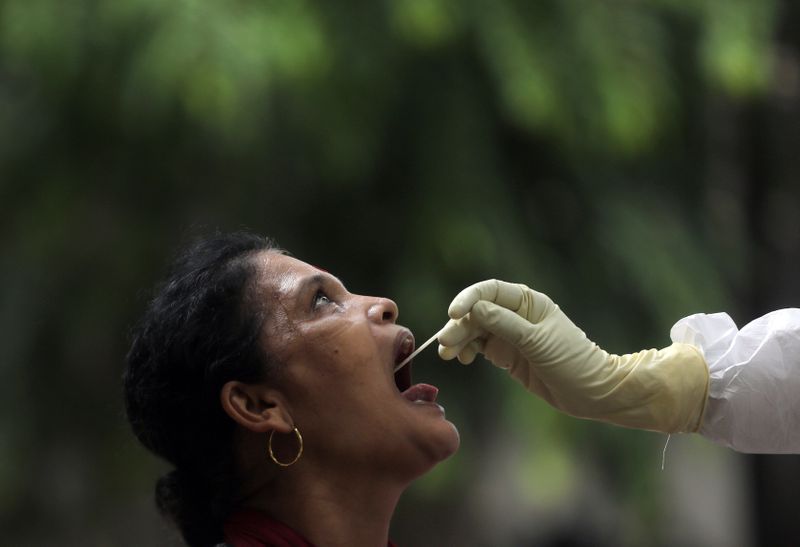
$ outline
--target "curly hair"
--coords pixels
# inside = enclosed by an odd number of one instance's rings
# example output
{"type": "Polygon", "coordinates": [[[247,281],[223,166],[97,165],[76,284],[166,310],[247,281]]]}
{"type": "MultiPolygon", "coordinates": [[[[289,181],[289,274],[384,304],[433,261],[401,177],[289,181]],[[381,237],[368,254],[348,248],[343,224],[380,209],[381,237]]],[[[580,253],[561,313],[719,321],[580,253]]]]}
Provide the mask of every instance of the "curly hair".
{"type": "Polygon", "coordinates": [[[269,311],[267,304],[252,298],[258,268],[253,256],[264,251],[281,252],[270,239],[243,232],[224,234],[217,233],[192,244],[175,260],[169,275],[158,287],[141,320],[134,329],[123,378],[126,413],[135,435],[146,448],[171,463],[175,469],[158,480],[155,488],[156,504],[163,514],[175,521],[187,543],[192,547],[214,545],[222,540],[222,524],[231,511],[238,486],[235,472],[233,446],[234,423],[223,411],[219,398],[220,389],[227,381],[236,380],[251,383],[265,380],[276,374],[277,366],[259,344],[261,330],[269,311]]]}

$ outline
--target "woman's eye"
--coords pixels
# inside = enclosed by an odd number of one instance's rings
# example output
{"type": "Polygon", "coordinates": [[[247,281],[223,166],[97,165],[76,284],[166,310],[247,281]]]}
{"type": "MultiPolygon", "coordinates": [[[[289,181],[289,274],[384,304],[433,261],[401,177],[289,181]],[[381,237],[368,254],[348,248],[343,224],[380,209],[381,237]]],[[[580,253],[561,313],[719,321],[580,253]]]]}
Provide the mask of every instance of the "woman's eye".
{"type": "Polygon", "coordinates": [[[332,303],[332,300],[326,295],[324,291],[318,290],[315,295],[312,304],[315,309],[323,305],[332,303]]]}

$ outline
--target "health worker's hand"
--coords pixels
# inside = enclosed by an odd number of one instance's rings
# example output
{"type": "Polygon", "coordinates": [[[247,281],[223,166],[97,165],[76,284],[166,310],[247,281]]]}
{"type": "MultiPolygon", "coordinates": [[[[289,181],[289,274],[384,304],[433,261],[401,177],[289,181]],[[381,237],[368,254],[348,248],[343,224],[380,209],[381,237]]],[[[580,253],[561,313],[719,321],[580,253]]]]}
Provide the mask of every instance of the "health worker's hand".
{"type": "Polygon", "coordinates": [[[708,392],[708,368],[700,351],[692,345],[677,343],[660,350],[652,349],[625,355],[609,354],[594,343],[574,324],[548,296],[521,284],[513,284],[497,280],[486,280],[466,288],[454,298],[447,312],[451,319],[438,337],[440,357],[447,360],[457,357],[464,364],[472,362],[477,353],[482,353],[496,366],[506,369],[514,379],[556,408],[574,416],[604,421],[622,426],[670,433],[696,431],[700,427],[708,392]]]}

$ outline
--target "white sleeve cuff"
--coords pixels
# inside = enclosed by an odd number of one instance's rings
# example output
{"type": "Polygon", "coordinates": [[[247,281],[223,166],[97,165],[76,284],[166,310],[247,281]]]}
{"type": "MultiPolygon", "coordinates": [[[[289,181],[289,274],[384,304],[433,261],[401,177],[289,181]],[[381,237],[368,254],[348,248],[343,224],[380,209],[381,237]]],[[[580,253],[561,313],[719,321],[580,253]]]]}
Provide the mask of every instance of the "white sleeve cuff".
{"type": "Polygon", "coordinates": [[[712,441],[742,452],[757,453],[800,453],[800,309],[793,308],[774,311],[755,320],[738,330],[732,319],[725,313],[691,315],[677,322],[671,330],[672,341],[692,344],[702,350],[709,368],[710,377],[709,396],[704,417],[699,433],[712,441]]]}

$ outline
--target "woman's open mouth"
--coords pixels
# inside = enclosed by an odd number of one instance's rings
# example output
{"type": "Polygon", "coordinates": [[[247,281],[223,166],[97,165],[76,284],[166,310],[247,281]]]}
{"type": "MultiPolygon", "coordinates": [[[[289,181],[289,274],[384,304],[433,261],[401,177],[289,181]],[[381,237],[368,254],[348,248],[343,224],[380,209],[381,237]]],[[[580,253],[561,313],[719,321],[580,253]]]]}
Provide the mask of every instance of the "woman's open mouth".
{"type": "MultiPolygon", "coordinates": [[[[415,403],[435,403],[438,392],[438,388],[428,384],[421,383],[412,385],[412,361],[396,372],[394,374],[394,378],[395,384],[401,395],[406,399],[415,403]]],[[[396,366],[413,353],[415,346],[414,338],[410,331],[403,329],[398,335],[395,344],[395,351],[394,366],[396,366]]]]}
{"type": "MultiPolygon", "coordinates": [[[[410,355],[412,354],[415,348],[415,343],[413,335],[409,330],[404,329],[398,334],[395,345],[393,369],[410,355]]],[[[412,368],[413,360],[394,373],[394,380],[398,390],[402,393],[411,386],[412,378],[412,368]]]]}

